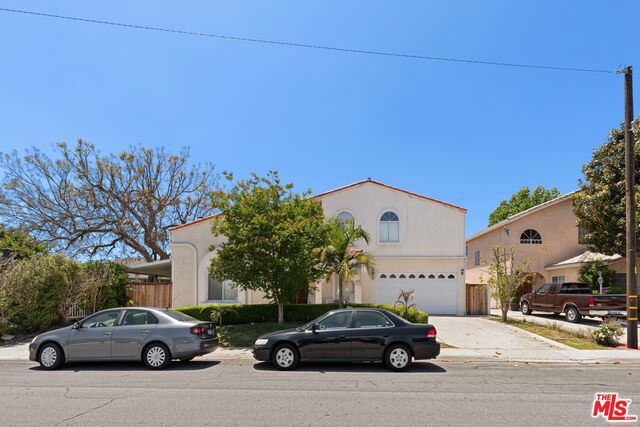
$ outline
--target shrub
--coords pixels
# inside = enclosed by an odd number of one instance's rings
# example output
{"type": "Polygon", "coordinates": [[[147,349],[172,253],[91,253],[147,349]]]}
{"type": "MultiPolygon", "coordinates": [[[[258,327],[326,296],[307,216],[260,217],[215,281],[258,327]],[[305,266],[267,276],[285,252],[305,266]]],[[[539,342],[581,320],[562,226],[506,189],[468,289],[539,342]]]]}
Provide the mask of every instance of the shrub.
{"type": "Polygon", "coordinates": [[[617,345],[620,337],[624,334],[619,320],[613,319],[609,319],[604,321],[603,321],[601,325],[591,332],[592,337],[597,344],[608,346],[613,346],[617,345]]]}
{"type": "MultiPolygon", "coordinates": [[[[184,307],[174,309],[203,321],[218,321],[218,323],[227,325],[266,322],[277,322],[277,306],[273,304],[257,304],[251,305],[231,304],[212,304],[210,305],[184,307]]],[[[297,322],[304,323],[312,320],[331,310],[338,309],[338,304],[289,304],[284,306],[284,320],[290,322],[297,322]]],[[[428,323],[428,314],[420,310],[412,308],[405,315],[406,319],[414,323],[428,323]]],[[[400,315],[403,309],[386,304],[348,304],[347,307],[368,307],[385,309],[400,315]]]]}
{"type": "Polygon", "coordinates": [[[608,289],[607,294],[626,294],[626,287],[624,286],[613,286],[608,289]]]}

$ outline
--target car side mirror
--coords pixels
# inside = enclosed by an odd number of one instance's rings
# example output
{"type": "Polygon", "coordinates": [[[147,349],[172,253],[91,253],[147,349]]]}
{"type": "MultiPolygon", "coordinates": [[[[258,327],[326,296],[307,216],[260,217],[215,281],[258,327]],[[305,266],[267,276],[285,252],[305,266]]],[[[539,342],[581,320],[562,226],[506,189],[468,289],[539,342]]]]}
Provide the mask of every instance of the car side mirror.
{"type": "Polygon", "coordinates": [[[78,322],[76,322],[72,325],[72,329],[76,329],[75,330],[79,329],[80,326],[78,322]]]}
{"type": "Polygon", "coordinates": [[[311,329],[313,333],[317,333],[317,330],[320,329],[318,323],[313,323],[311,329]]]}

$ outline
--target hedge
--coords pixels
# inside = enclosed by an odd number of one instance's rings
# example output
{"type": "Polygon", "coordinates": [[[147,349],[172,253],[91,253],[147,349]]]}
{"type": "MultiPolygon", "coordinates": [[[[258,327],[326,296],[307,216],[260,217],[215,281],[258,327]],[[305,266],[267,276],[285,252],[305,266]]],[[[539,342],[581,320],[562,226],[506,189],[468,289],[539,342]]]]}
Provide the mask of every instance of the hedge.
{"type": "MultiPolygon", "coordinates": [[[[211,311],[221,312],[221,324],[241,324],[263,322],[277,322],[277,304],[255,304],[251,305],[233,304],[211,304],[211,305],[182,307],[174,309],[200,320],[211,321],[211,311]]],[[[288,322],[308,322],[330,311],[338,308],[338,304],[286,304],[284,308],[284,320],[288,322]]],[[[414,323],[428,323],[428,314],[420,310],[410,309],[405,318],[414,323]]],[[[347,307],[364,307],[385,309],[400,315],[401,308],[395,308],[391,305],[379,304],[347,304],[347,307]]]]}

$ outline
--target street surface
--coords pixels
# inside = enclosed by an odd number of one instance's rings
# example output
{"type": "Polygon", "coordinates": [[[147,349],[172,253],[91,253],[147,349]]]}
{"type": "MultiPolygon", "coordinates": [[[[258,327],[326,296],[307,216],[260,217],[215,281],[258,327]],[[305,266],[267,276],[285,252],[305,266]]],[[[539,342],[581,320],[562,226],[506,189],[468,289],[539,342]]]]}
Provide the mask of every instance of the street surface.
{"type": "Polygon", "coordinates": [[[136,363],[107,363],[73,364],[60,371],[42,371],[33,363],[21,361],[0,361],[0,426],[106,426],[175,425],[180,426],[209,425],[232,426],[379,426],[400,425],[443,426],[606,426],[612,424],[590,416],[594,392],[619,392],[622,398],[633,399],[630,413],[640,415],[640,365],[580,365],[473,362],[417,362],[409,373],[391,373],[378,365],[306,365],[294,372],[276,372],[269,365],[248,360],[227,360],[220,362],[198,359],[187,363],[174,363],[167,371],[150,371],[136,363]]]}

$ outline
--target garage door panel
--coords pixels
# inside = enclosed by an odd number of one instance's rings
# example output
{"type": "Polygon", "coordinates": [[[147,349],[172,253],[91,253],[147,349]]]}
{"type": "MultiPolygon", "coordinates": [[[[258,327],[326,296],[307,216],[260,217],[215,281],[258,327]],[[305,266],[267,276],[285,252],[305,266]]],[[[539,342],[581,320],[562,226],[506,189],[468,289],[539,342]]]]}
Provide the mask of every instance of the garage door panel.
{"type": "Polygon", "coordinates": [[[454,279],[410,279],[388,278],[376,278],[376,302],[380,304],[393,304],[397,299],[401,290],[408,290],[415,289],[413,302],[417,305],[419,309],[423,310],[430,314],[457,314],[457,281],[454,279]]]}

